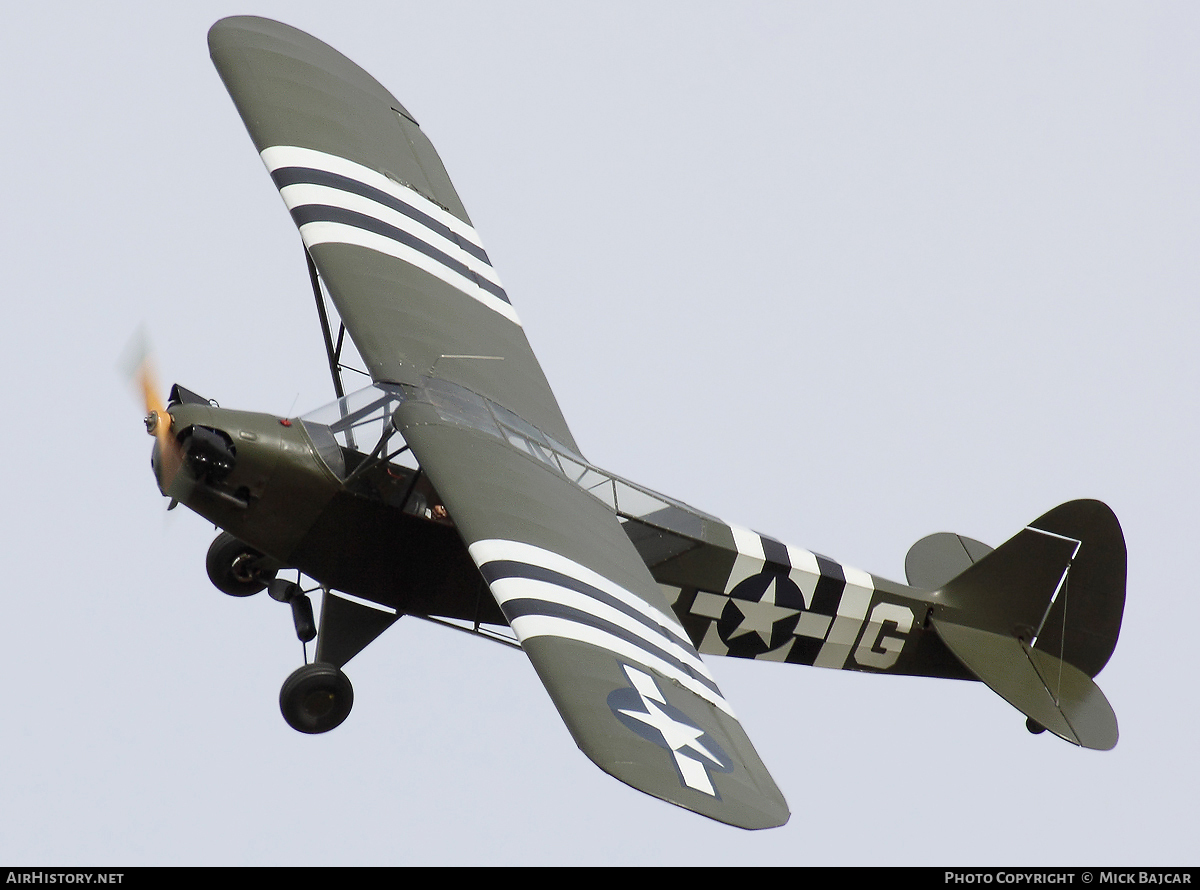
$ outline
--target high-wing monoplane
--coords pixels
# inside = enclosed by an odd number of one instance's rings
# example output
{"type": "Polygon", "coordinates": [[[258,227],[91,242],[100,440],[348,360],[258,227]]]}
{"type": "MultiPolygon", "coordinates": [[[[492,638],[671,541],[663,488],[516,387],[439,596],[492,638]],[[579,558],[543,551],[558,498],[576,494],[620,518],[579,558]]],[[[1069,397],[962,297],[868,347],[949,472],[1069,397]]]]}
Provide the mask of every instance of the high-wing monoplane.
{"type": "Polygon", "coordinates": [[[1041,516],[997,548],[947,532],[917,541],[906,557],[907,584],[893,582],[739,527],[599,468],[582,456],[526,338],[520,320],[432,144],[406,107],[352,61],[310,35],[267,19],[239,17],[221,20],[208,32],[211,57],[302,239],[337,399],[325,408],[294,418],[226,409],[176,384],[164,406],[146,385],[154,470],[161,492],[224,529],[209,549],[206,569],[217,588],[236,597],[263,591],[291,605],[297,634],[316,654],[284,682],[279,700],[285,720],[301,733],[326,733],[346,719],[354,699],[345,664],[404,614],[428,618],[518,646],[526,653],[580,748],[602,769],[643,792],[744,829],[782,825],[790,811],[700,654],[714,654],[857,671],[981,680],[1025,715],[1030,731],[1047,730],[1077,745],[1104,750],[1117,744],[1117,718],[1092,678],[1106,665],[1118,639],[1125,597],[1126,547],[1111,509],[1092,499],[1068,502],[1041,516]],[[372,384],[347,393],[342,375],[347,334],[364,362],[372,384]],[[307,593],[322,591],[319,629],[307,593]]]}

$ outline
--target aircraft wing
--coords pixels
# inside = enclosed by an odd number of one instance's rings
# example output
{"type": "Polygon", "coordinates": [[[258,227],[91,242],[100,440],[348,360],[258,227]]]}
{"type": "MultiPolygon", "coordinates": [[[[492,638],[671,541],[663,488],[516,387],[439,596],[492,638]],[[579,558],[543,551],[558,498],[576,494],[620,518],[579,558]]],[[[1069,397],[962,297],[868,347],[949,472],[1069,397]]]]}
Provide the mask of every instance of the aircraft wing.
{"type": "Polygon", "coordinates": [[[772,827],[787,822],[787,805],[722,694],[610,507],[572,480],[572,461],[530,429],[521,434],[494,419],[505,416],[478,396],[438,380],[408,389],[409,397],[395,413],[396,424],[442,496],[474,560],[580,748],[603,770],[640,790],[718,820],[746,828],[772,827]]]}
{"type": "Polygon", "coordinates": [[[642,791],[729,824],[755,829],[782,825],[789,815],[785,801],[613,511],[585,488],[586,468],[514,312],[433,147],[404,107],[361,68],[310,35],[265,19],[241,17],[220,21],[209,33],[211,55],[357,347],[377,383],[399,384],[405,396],[392,418],[443,499],[471,555],[580,748],[605,771],[642,791]]]}
{"type": "Polygon", "coordinates": [[[247,16],[222,19],[209,32],[210,54],[323,279],[342,320],[375,382],[415,382],[423,376],[449,378],[502,404],[564,444],[574,447],[570,432],[508,297],[432,144],[403,105],[362,68],[314,37],[279,22],[247,16]]]}

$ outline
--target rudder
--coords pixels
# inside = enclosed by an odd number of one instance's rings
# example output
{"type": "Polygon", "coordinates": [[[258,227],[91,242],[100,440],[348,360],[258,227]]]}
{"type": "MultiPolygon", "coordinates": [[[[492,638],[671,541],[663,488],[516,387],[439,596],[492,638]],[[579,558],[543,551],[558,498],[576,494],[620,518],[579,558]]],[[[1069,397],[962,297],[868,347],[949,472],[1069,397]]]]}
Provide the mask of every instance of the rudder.
{"type": "Polygon", "coordinates": [[[948,535],[932,536],[916,544],[910,554],[915,573],[938,579],[956,563],[967,567],[937,588],[931,624],[945,644],[974,675],[1041,726],[1074,743],[1090,748],[1109,749],[1117,743],[1117,722],[1111,707],[1092,679],[1107,664],[1119,635],[1125,596],[1127,556],[1122,530],[1112,510],[1097,500],[1077,500],[1055,507],[989,554],[978,548],[958,556],[954,550],[964,539],[948,535]]]}

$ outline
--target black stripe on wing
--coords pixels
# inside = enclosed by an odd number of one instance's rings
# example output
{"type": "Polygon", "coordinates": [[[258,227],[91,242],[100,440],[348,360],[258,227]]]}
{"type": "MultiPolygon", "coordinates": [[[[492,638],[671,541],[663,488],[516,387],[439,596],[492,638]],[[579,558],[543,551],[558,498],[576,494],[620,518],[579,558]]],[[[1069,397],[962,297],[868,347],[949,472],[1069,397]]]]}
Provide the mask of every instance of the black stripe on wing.
{"type": "Polygon", "coordinates": [[[656,621],[622,600],[594,586],[571,576],[540,566],[513,560],[497,560],[482,565],[481,572],[489,585],[498,579],[518,577],[543,582],[577,592],[606,605],[637,621],[654,634],[661,635],[681,646],[690,649],[693,645],[687,637],[673,628],[656,621]]]}
{"type": "Polygon", "coordinates": [[[556,618],[575,624],[592,628],[610,636],[620,639],[648,655],[665,663],[699,683],[719,697],[722,693],[713,681],[697,671],[694,667],[665,649],[655,645],[640,635],[584,610],[540,598],[523,596],[509,599],[500,606],[510,624],[518,618],[528,616],[556,618]]]}
{"type": "Polygon", "coordinates": [[[459,237],[452,229],[417,208],[386,192],[350,177],[311,167],[284,167],[271,171],[272,179],[280,190],[289,185],[306,184],[325,186],[358,195],[378,203],[404,215],[450,241],[457,244],[464,250],[490,266],[490,260],[483,248],[467,239],[459,237]]]}
{"type": "Polygon", "coordinates": [[[343,224],[382,236],[419,252],[464,278],[475,283],[482,289],[507,303],[511,303],[505,291],[498,285],[476,274],[464,264],[412,234],[366,214],[344,208],[321,204],[304,204],[292,208],[290,212],[298,228],[313,222],[327,222],[343,224]]]}

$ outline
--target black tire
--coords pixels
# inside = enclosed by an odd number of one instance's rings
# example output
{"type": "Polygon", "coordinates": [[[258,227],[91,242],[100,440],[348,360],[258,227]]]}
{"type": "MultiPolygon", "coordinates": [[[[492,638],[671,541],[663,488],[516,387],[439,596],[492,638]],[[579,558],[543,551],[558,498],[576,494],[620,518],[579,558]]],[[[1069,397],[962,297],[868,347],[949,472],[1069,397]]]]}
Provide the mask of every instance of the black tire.
{"type": "Polygon", "coordinates": [[[211,544],[206,557],[206,567],[209,578],[217,589],[231,596],[243,597],[253,595],[264,589],[277,573],[277,567],[263,554],[227,532],[222,532],[211,544]]]}
{"type": "Polygon", "coordinates": [[[292,728],[302,733],[317,734],[326,732],[339,726],[350,713],[353,703],[353,688],[347,676],[338,668],[330,664],[320,662],[303,666],[292,673],[283,684],[280,694],[280,709],[285,720],[292,728]]]}

